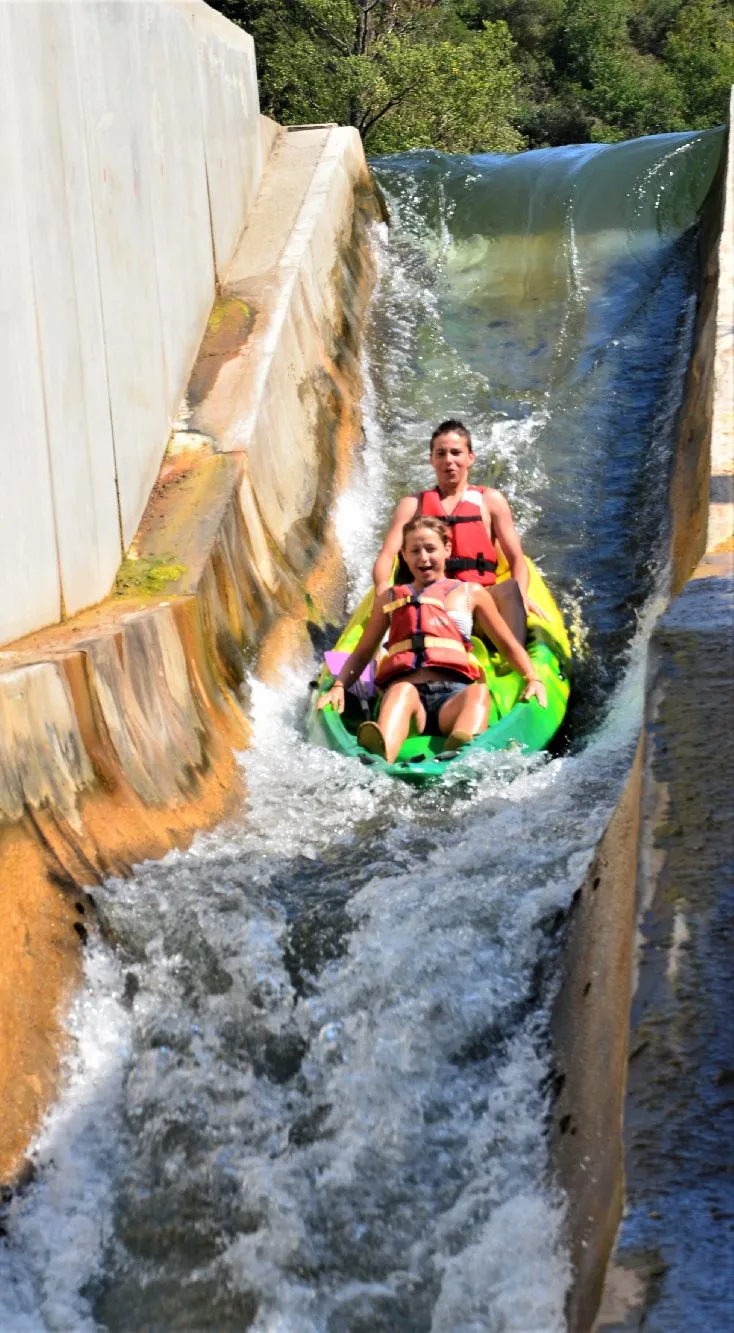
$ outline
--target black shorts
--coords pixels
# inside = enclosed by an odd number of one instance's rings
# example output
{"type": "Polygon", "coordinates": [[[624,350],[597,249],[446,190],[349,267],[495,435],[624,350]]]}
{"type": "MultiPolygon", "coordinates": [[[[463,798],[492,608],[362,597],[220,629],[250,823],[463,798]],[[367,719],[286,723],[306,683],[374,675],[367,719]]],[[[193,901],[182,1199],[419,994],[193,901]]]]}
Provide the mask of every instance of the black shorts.
{"type": "Polygon", "coordinates": [[[471,682],[463,678],[452,679],[448,678],[438,681],[430,681],[412,682],[418,692],[426,714],[426,726],[423,734],[437,736],[441,734],[438,721],[438,715],[444,704],[466,688],[471,682]]]}

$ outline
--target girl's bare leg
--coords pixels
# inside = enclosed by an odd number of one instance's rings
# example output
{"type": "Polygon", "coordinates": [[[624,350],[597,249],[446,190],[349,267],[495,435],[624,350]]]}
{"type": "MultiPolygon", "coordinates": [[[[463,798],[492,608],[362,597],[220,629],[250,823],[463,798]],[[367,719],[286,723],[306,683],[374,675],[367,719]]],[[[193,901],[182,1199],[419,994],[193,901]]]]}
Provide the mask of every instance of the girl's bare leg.
{"type": "Polygon", "coordinates": [[[407,737],[410,727],[411,719],[415,716],[418,732],[423,733],[426,721],[425,711],[415,686],[408,682],[399,681],[389,687],[383,697],[377,724],[384,738],[387,763],[393,763],[403,742],[407,737]]]}
{"type": "Polygon", "coordinates": [[[439,729],[443,735],[460,732],[473,736],[484,730],[488,724],[490,708],[490,696],[485,684],[481,682],[474,682],[445,703],[438,714],[439,729]]]}

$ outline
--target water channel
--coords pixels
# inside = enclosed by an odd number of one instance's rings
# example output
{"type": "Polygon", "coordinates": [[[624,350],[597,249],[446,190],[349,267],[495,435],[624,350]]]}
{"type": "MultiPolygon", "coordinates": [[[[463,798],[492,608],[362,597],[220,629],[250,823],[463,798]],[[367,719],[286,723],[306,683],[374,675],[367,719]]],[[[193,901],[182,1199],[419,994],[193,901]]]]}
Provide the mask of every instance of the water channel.
{"type": "Polygon", "coordinates": [[[241,758],[250,794],[241,819],[96,894],[106,934],[87,948],[85,982],[70,1019],[74,1040],[66,1087],[33,1149],[35,1183],[6,1202],[0,1264],[0,1327],[8,1333],[241,1333],[562,1333],[569,1269],[563,1243],[564,1202],[550,1175],[546,1138],[549,1009],[558,972],[556,922],[582,875],[621,789],[639,727],[645,634],[666,590],[666,500],[674,423],[691,341],[697,282],[695,220],[715,172],[722,136],[712,132],[537,152],[512,158],[414,153],[373,164],[392,219],[374,234],[378,279],[365,337],[365,440],[336,516],[354,600],[362,591],[394,498],[425,483],[427,440],[436,421],[457,414],[472,427],[478,459],[474,479],[504,489],[524,537],[569,617],[577,652],[574,702],[563,734],[550,755],[487,754],[430,791],[414,791],[307,744],[303,727],[313,662],[285,670],[278,685],[251,680],[255,743],[241,758]]]}

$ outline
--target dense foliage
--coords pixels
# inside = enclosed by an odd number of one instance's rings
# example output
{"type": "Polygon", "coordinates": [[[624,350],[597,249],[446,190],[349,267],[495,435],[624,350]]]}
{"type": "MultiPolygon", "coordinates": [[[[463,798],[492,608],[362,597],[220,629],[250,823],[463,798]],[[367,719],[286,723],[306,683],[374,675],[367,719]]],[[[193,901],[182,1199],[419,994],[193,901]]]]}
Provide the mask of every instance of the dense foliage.
{"type": "Polygon", "coordinates": [[[734,81],[734,6],[730,0],[467,0],[456,5],[466,22],[506,19],[515,41],[515,60],[523,74],[524,98],[518,125],[531,146],[580,141],[611,141],[650,133],[711,127],[726,120],[730,84],[734,81]]]}
{"type": "Polygon", "coordinates": [[[381,153],[430,145],[446,151],[504,151],[567,142],[610,141],[649,133],[714,126],[726,118],[729,86],[734,82],[734,0],[215,0],[216,7],[253,34],[257,48],[262,109],[283,123],[336,121],[358,127],[370,152],[381,153]]]}

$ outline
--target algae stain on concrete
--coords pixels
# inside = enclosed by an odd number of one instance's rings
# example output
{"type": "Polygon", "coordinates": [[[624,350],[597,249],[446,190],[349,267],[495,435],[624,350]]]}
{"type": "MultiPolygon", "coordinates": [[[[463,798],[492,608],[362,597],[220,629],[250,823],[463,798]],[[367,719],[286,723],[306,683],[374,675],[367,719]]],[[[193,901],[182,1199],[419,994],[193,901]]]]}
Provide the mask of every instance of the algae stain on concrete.
{"type": "Polygon", "coordinates": [[[115,596],[147,596],[156,597],[175,592],[175,585],[187,571],[187,565],[176,562],[175,557],[169,555],[161,557],[145,557],[133,558],[129,556],[124,560],[118,571],[114,590],[115,596]]]}
{"type": "Polygon", "coordinates": [[[195,408],[209,393],[222,366],[241,352],[251,333],[255,320],[255,312],[245,301],[235,295],[221,295],[213,306],[197,359],[191,374],[187,390],[187,399],[191,408],[195,408]]]}

